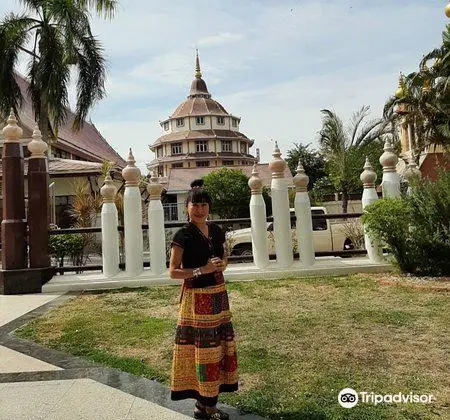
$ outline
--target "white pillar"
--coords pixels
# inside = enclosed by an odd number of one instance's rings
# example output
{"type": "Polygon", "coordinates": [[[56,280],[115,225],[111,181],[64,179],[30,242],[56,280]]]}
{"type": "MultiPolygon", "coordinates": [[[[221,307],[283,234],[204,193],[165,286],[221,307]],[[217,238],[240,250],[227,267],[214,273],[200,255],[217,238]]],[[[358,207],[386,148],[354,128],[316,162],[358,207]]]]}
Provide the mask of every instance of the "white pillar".
{"type": "Polygon", "coordinates": [[[127,275],[136,276],[142,273],[143,269],[143,246],[142,223],[142,204],[139,186],[141,172],[135,165],[135,160],[130,149],[129,155],[127,160],[128,164],[122,171],[122,175],[126,182],[124,197],[124,231],[125,253],[125,267],[127,275]]]}
{"type": "Polygon", "coordinates": [[[103,186],[100,191],[103,198],[103,203],[101,213],[102,241],[102,255],[103,273],[105,277],[114,277],[119,271],[119,235],[117,227],[118,227],[118,212],[114,201],[116,195],[117,189],[114,185],[109,173],[108,172],[103,186]]]}
{"type": "Polygon", "coordinates": [[[250,210],[252,241],[252,250],[255,267],[262,269],[268,266],[269,262],[267,229],[266,212],[266,206],[262,194],[262,189],[263,183],[259,176],[256,165],[256,162],[253,166],[252,175],[248,182],[248,184],[251,190],[250,210]]]}
{"type": "MultiPolygon", "coordinates": [[[[367,157],[364,167],[364,171],[361,173],[360,178],[363,183],[362,206],[363,210],[367,206],[377,200],[378,196],[375,187],[375,181],[377,176],[372,167],[367,157]]],[[[379,263],[383,261],[382,247],[379,241],[371,238],[368,234],[366,229],[364,226],[364,236],[365,246],[369,260],[374,263],[379,263]]]]}
{"type": "Polygon", "coordinates": [[[272,208],[274,220],[274,227],[275,247],[278,265],[283,268],[291,266],[293,262],[293,249],[291,233],[290,212],[289,206],[288,189],[284,175],[284,171],[286,167],[286,162],[280,158],[281,154],[276,141],[273,155],[274,159],[268,164],[272,172],[271,192],[272,202],[272,208]]]}
{"type": "Polygon", "coordinates": [[[391,143],[389,139],[387,139],[384,146],[384,152],[381,156],[379,161],[383,168],[383,176],[381,185],[382,189],[382,193],[384,198],[394,198],[400,196],[400,178],[396,171],[396,166],[398,161],[398,157],[393,153],[393,148],[391,143]]]}
{"type": "Polygon", "coordinates": [[[149,194],[148,217],[148,223],[149,229],[148,233],[149,239],[150,263],[150,268],[153,273],[158,275],[164,273],[166,270],[166,247],[164,223],[164,213],[161,201],[161,193],[163,189],[163,185],[159,184],[155,172],[154,172],[147,189],[149,194]]]}
{"type": "Polygon", "coordinates": [[[417,167],[416,163],[414,161],[414,157],[411,155],[408,166],[407,167],[403,175],[408,185],[407,192],[409,196],[412,192],[412,183],[416,182],[416,181],[420,180],[421,176],[421,172],[417,167]]]}
{"type": "Polygon", "coordinates": [[[311,210],[310,200],[307,190],[307,186],[310,178],[305,173],[304,168],[299,160],[295,176],[293,178],[296,189],[295,202],[294,202],[296,218],[296,229],[298,248],[301,263],[306,267],[309,267],[313,265],[315,261],[315,251],[313,237],[313,232],[311,210]]]}

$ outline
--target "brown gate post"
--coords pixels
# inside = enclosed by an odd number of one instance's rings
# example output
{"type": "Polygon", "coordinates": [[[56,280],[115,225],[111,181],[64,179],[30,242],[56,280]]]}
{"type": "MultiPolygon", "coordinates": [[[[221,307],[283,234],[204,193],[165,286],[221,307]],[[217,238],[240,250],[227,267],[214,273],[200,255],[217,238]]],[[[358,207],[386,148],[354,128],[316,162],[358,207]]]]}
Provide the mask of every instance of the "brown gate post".
{"type": "Polygon", "coordinates": [[[13,111],[12,111],[3,130],[4,138],[2,162],[3,202],[3,220],[1,225],[2,245],[2,270],[22,269],[27,267],[26,252],[26,230],[25,209],[24,186],[24,163],[22,147],[20,141],[23,131],[17,124],[13,111]]]}
{"type": "Polygon", "coordinates": [[[24,176],[24,161],[22,147],[20,141],[23,131],[17,124],[13,111],[12,111],[3,130],[4,138],[2,162],[3,210],[3,220],[1,224],[2,252],[1,250],[2,266],[0,273],[0,294],[17,294],[42,292],[42,269],[27,269],[26,231],[27,225],[25,217],[24,176]]]}
{"type": "Polygon", "coordinates": [[[50,259],[48,251],[48,247],[49,237],[48,233],[49,197],[49,185],[48,162],[45,153],[48,147],[46,143],[42,140],[42,136],[37,125],[32,136],[32,141],[27,145],[31,155],[28,160],[28,215],[29,237],[29,256],[30,268],[41,268],[43,277],[42,284],[48,281],[52,276],[53,271],[50,267],[50,259]]]}

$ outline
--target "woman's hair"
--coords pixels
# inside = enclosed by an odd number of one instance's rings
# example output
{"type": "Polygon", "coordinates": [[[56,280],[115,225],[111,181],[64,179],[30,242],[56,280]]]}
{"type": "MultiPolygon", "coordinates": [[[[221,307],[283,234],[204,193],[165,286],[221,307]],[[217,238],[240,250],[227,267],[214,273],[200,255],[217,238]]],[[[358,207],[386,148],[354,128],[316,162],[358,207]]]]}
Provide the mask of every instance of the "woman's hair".
{"type": "Polygon", "coordinates": [[[186,206],[190,203],[208,203],[211,209],[212,203],[212,199],[208,192],[203,189],[204,181],[201,179],[196,179],[190,184],[191,188],[189,192],[185,202],[186,206]]]}

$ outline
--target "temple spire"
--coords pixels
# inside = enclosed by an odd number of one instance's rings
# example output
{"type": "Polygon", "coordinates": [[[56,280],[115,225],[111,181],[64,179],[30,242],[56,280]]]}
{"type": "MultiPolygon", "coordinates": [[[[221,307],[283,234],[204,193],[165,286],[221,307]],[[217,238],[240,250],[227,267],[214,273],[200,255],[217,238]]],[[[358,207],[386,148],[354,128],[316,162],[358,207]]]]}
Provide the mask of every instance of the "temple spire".
{"type": "Polygon", "coordinates": [[[196,49],[196,66],[195,77],[197,78],[201,78],[202,76],[200,66],[198,51],[198,49],[196,49]]]}

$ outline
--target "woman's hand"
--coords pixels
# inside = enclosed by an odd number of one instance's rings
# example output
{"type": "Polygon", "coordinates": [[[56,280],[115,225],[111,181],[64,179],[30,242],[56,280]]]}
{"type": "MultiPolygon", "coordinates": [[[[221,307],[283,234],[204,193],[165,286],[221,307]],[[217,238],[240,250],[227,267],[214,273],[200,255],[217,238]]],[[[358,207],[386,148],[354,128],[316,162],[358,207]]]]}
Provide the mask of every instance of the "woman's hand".
{"type": "Polygon", "coordinates": [[[213,261],[215,258],[211,259],[208,259],[208,261],[206,265],[201,267],[201,273],[204,274],[209,274],[218,271],[216,264],[213,261]]]}
{"type": "Polygon", "coordinates": [[[216,271],[221,271],[223,272],[226,268],[227,265],[225,260],[221,259],[217,257],[215,257],[211,259],[211,262],[215,265],[216,269],[216,271]]]}

